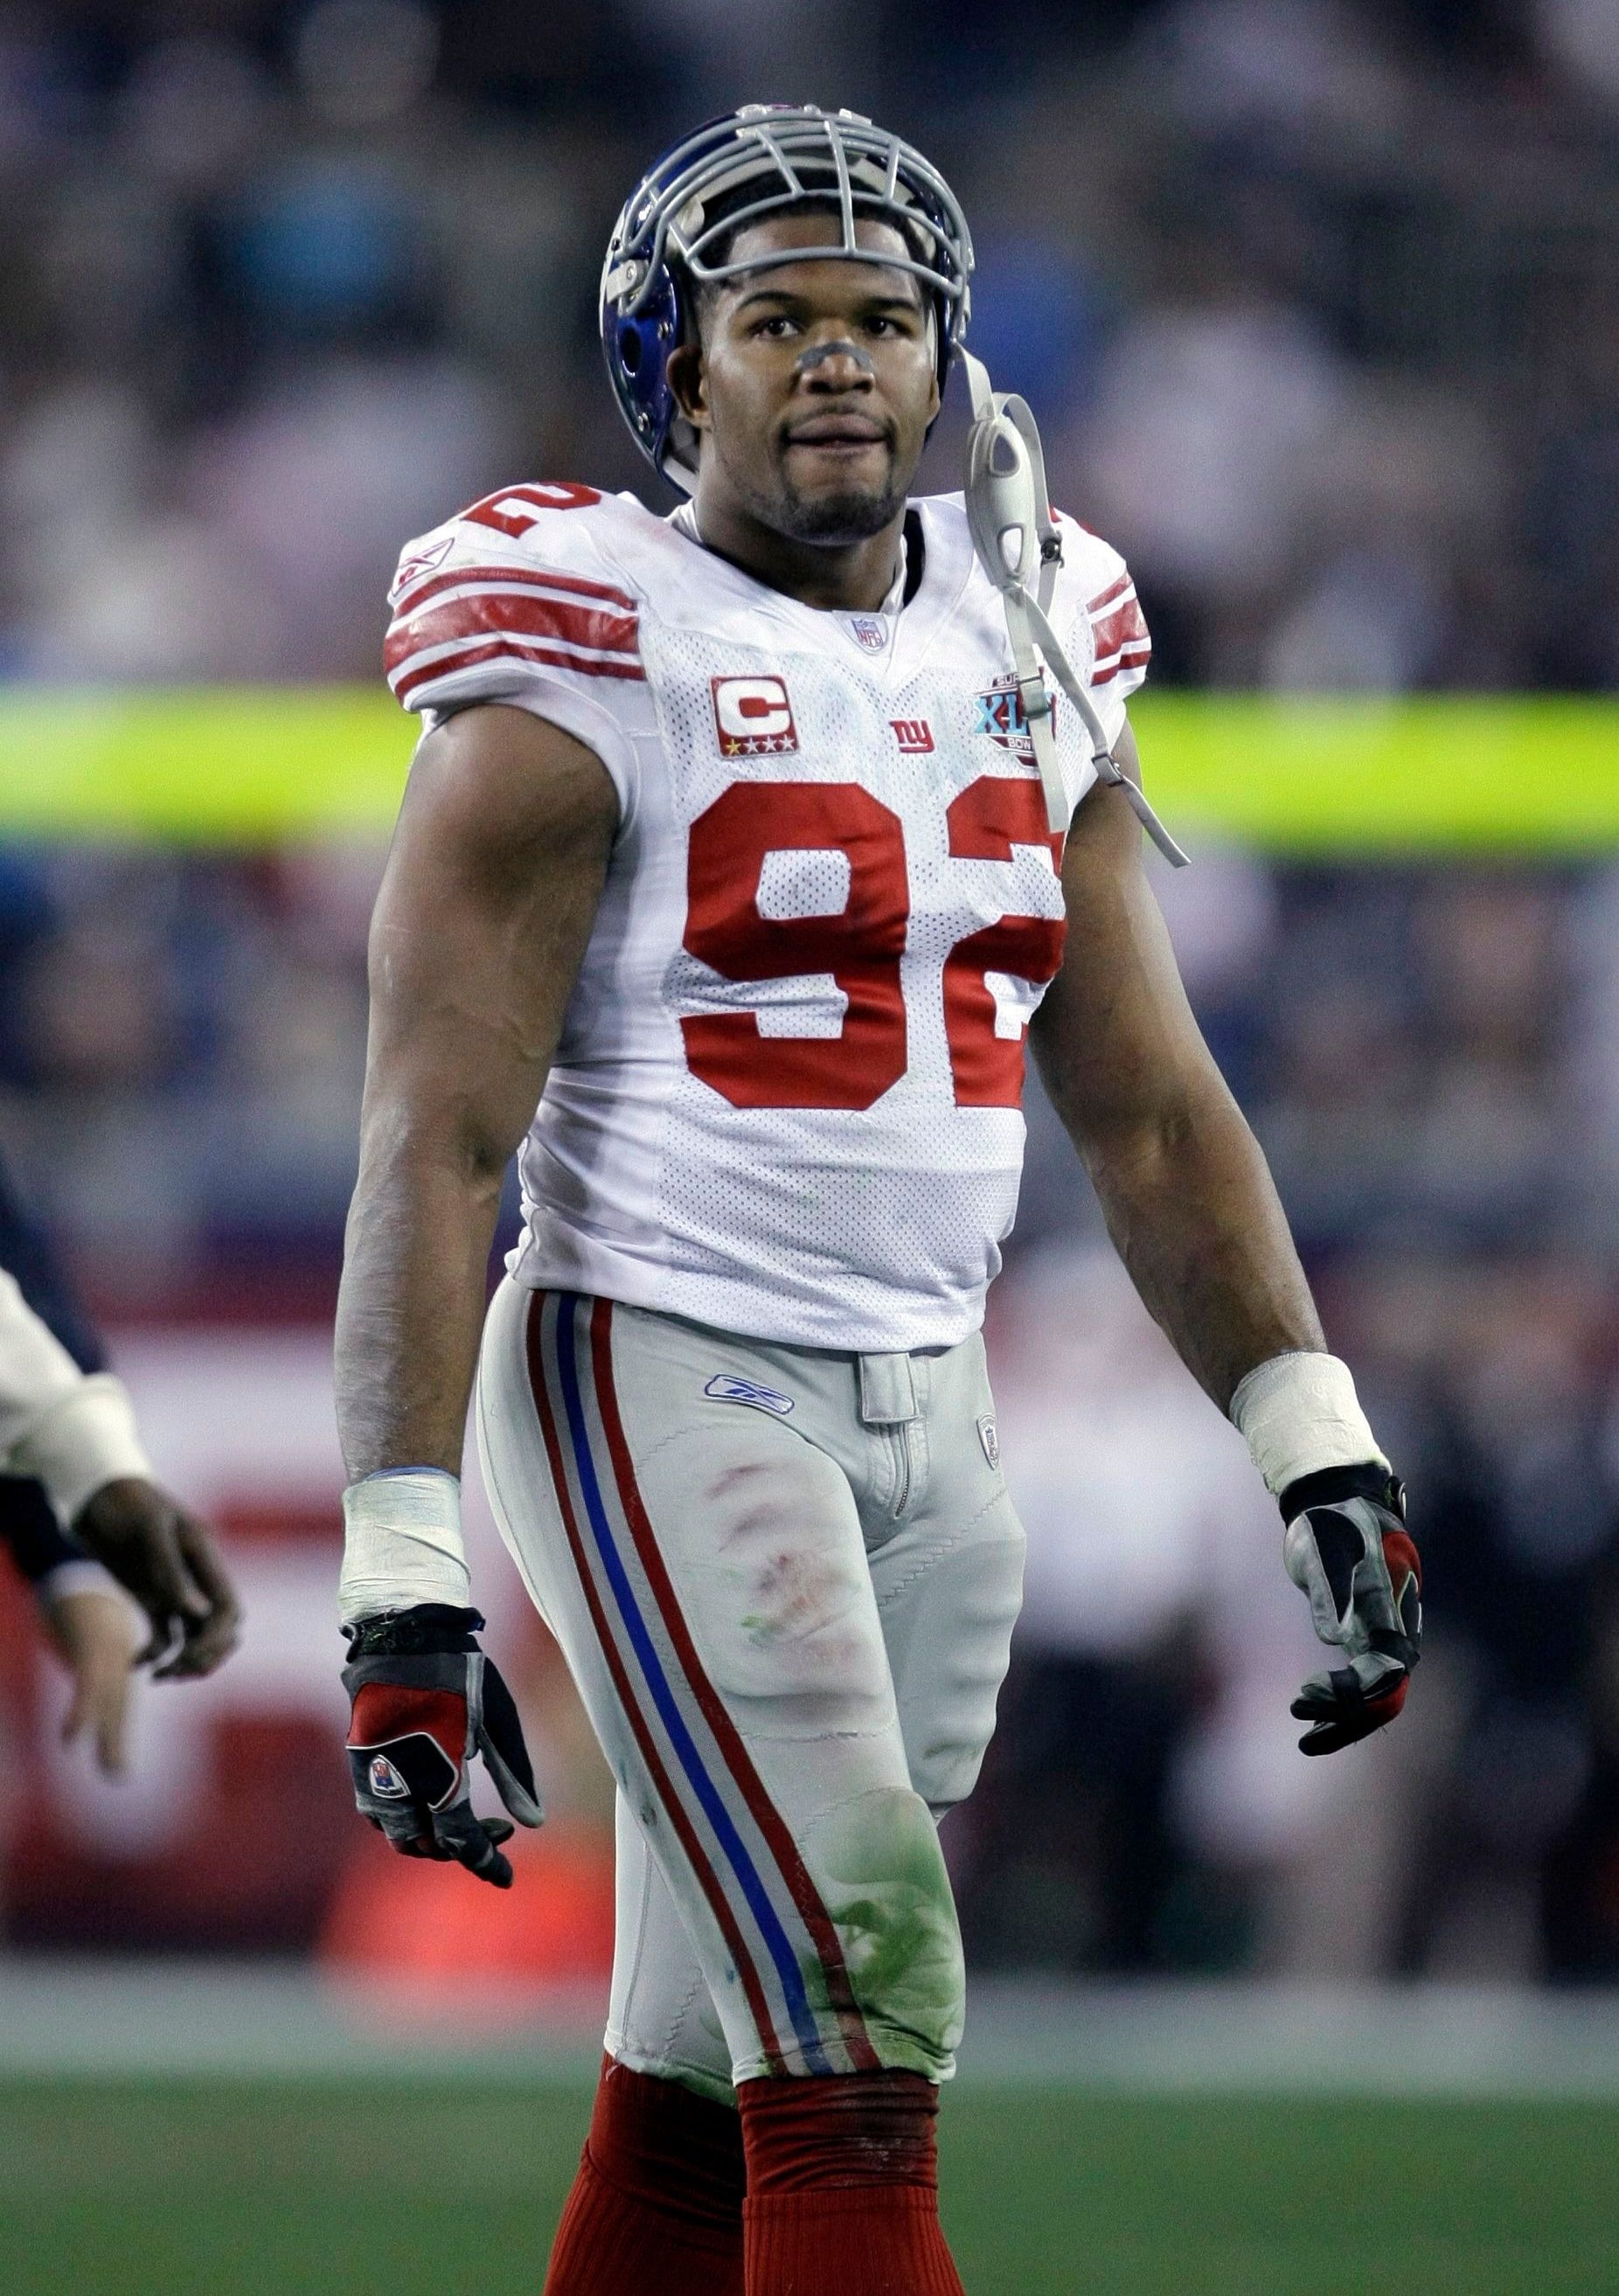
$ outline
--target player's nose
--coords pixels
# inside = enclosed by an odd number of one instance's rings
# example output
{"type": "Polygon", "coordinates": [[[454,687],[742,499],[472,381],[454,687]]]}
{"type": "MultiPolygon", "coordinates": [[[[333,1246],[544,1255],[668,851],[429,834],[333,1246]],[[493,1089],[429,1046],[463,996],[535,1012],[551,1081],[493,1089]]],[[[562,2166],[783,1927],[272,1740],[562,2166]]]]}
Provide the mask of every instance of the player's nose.
{"type": "Polygon", "coordinates": [[[795,363],[798,377],[814,390],[840,390],[867,387],[875,380],[874,360],[845,332],[820,337],[808,344],[795,363]]]}

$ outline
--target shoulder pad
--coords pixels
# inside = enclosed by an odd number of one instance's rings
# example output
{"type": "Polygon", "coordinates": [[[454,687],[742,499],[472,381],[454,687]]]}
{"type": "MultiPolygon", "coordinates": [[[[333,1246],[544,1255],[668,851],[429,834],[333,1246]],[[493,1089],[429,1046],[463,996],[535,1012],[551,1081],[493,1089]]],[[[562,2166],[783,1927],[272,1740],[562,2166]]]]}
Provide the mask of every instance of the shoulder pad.
{"type": "Polygon", "coordinates": [[[498,489],[405,547],[388,598],[393,615],[383,650],[386,672],[395,695],[408,709],[436,707],[441,699],[497,698],[496,680],[521,668],[563,670],[593,682],[643,678],[638,649],[638,593],[622,566],[650,515],[633,497],[611,497],[584,485],[537,481],[498,489]],[[461,681],[481,668],[476,694],[461,681]]]}
{"type": "Polygon", "coordinates": [[[415,586],[447,564],[468,565],[483,560],[571,566],[575,560],[593,560],[630,538],[634,525],[650,516],[633,497],[611,496],[581,483],[541,481],[519,484],[496,490],[405,545],[388,597],[395,607],[415,586]]]}

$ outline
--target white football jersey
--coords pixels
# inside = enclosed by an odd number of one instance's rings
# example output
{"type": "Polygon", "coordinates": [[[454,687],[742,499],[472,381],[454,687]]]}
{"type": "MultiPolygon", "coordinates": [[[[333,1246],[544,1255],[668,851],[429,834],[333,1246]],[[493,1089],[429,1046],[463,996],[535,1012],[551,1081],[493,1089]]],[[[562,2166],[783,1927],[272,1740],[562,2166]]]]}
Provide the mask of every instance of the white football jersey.
{"type": "MultiPolygon", "coordinates": [[[[907,518],[908,551],[923,556],[910,603],[867,614],[813,609],[764,586],[627,495],[538,483],[497,493],[407,548],[395,582],[386,662],[394,693],[429,723],[473,703],[516,705],[560,726],[597,753],[617,789],[621,816],[604,896],[542,1100],[520,1156],[525,1230],[511,1264],[518,1280],[673,1312],[744,1335],[839,1349],[895,1350],[954,1344],[976,1327],[1016,1205],[1023,1140],[1020,1103],[1026,1024],[1060,961],[1064,902],[999,597],[975,563],[960,496],[920,499],[907,518]]],[[[1150,644],[1127,569],[1112,548],[1066,518],[1051,619],[1115,739],[1150,644]]],[[[1072,806],[1095,779],[1078,714],[1058,695],[1056,737],[1072,806]]]]}

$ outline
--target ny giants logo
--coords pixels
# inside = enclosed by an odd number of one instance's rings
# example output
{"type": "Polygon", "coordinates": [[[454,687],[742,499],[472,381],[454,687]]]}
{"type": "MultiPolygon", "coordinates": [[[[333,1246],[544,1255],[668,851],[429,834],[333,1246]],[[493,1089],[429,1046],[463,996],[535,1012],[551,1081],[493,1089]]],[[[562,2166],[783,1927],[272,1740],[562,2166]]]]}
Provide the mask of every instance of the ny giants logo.
{"type": "Polygon", "coordinates": [[[725,758],[797,752],[799,744],[792,709],[785,682],[775,676],[750,677],[715,677],[711,681],[715,725],[720,753],[725,758]]]}
{"type": "MultiPolygon", "coordinates": [[[[1015,678],[1009,676],[998,680],[990,689],[977,695],[978,720],[974,731],[989,736],[1006,750],[1025,760],[1032,760],[1034,752],[1026,714],[1015,678]]],[[[1055,705],[1049,723],[1055,734],[1056,724],[1055,705]]]]}
{"type": "Polygon", "coordinates": [[[921,755],[932,753],[935,748],[931,726],[925,719],[898,718],[889,722],[900,751],[904,754],[921,755]]]}

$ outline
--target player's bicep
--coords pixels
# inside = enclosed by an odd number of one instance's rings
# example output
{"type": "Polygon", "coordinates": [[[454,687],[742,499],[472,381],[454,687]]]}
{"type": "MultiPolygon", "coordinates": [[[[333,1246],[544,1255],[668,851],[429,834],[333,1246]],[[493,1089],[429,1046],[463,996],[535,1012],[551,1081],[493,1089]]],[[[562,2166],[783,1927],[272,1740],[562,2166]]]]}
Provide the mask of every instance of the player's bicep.
{"type": "Polygon", "coordinates": [[[372,923],[370,951],[372,1018],[366,1091],[368,1120],[389,1111],[398,1119],[455,1132],[468,1156],[502,1162],[530,1119],[596,916],[619,812],[614,788],[599,758],[567,733],[522,710],[491,706],[464,710],[428,734],[415,756],[372,923]]]}
{"type": "MultiPolygon", "coordinates": [[[[1067,926],[1063,964],[1035,1016],[1030,1037],[1044,1085],[1067,1128],[1082,1148],[1116,1128],[1161,1121],[1184,1104],[1189,1094],[1218,1076],[1187,1001],[1164,921],[1146,874],[1140,824],[1119,789],[1096,787],[1081,803],[1068,837],[1063,867],[1067,926]]],[[[1126,724],[1114,753],[1131,779],[1140,776],[1133,734],[1126,724]]]]}

